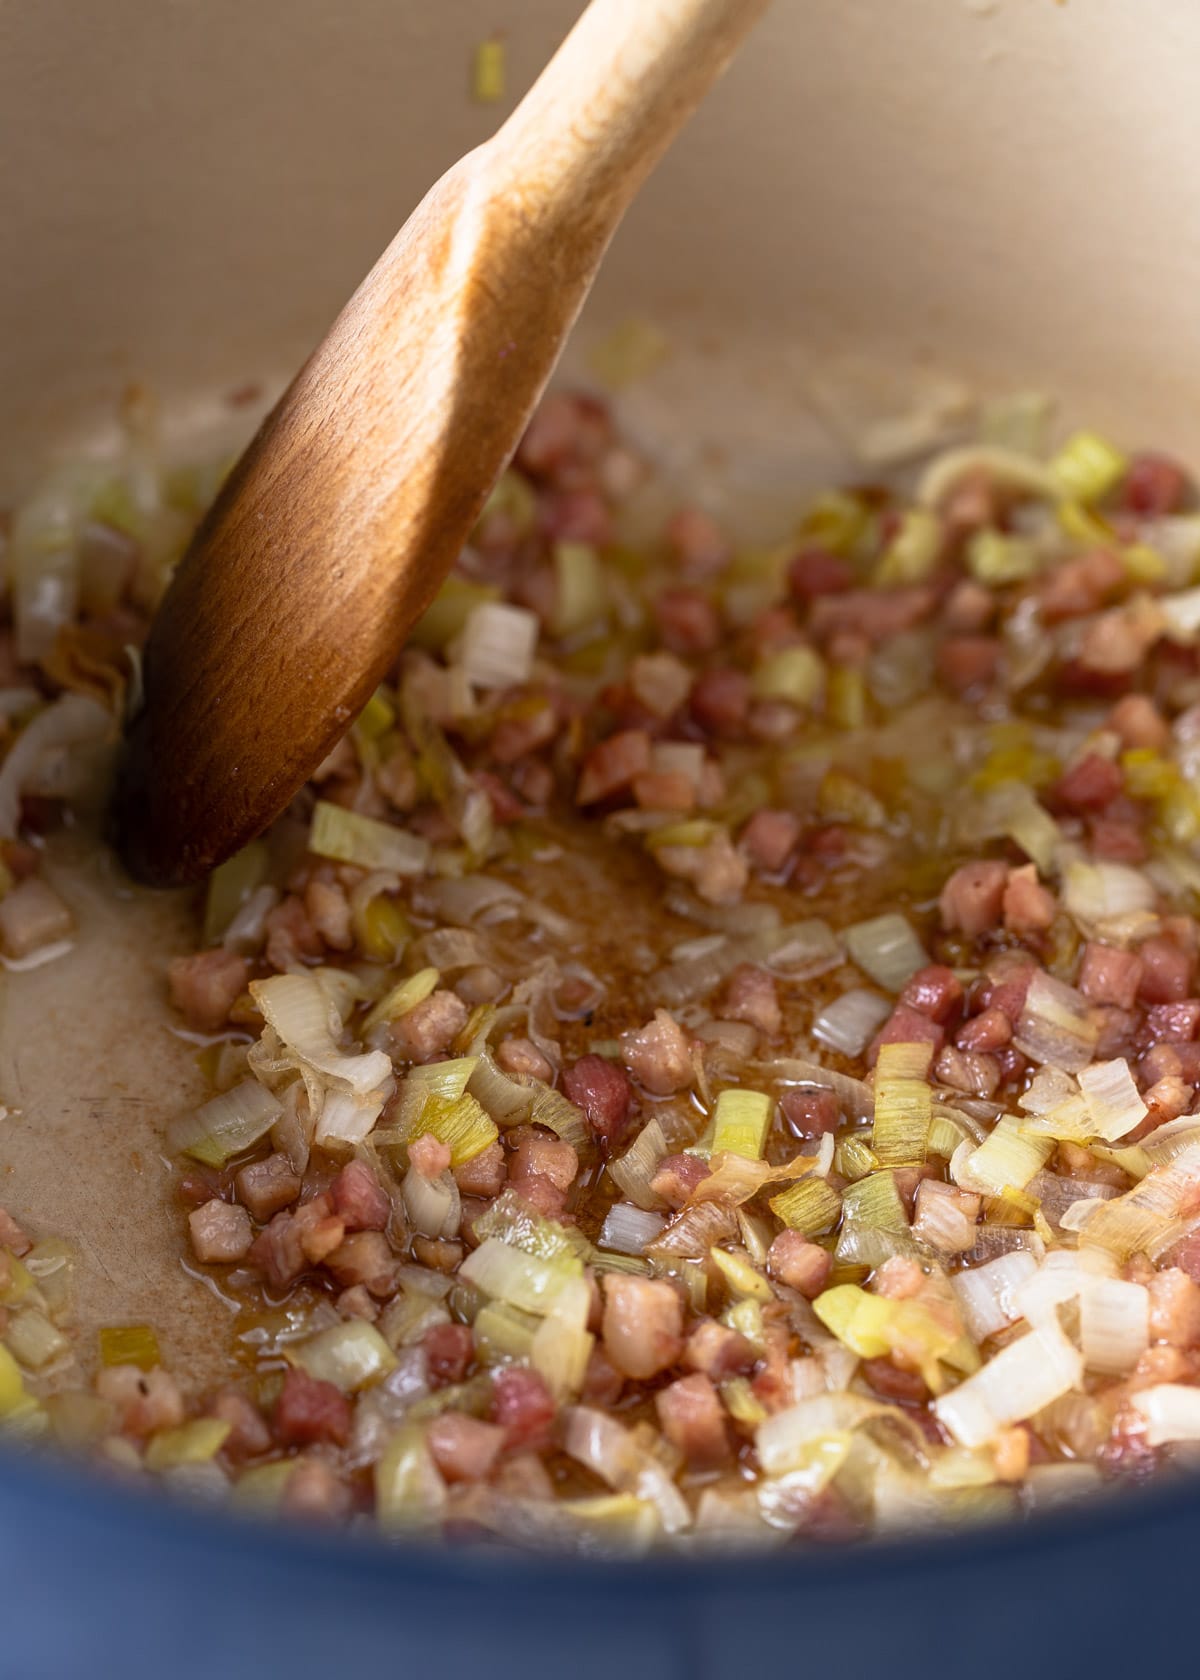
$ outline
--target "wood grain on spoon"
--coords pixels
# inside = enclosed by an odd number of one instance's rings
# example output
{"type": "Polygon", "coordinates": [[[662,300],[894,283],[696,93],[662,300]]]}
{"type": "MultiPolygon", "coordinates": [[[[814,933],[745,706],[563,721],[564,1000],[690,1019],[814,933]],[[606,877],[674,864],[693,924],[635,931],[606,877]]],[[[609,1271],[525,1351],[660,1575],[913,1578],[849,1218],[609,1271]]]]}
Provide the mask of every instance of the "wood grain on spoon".
{"type": "Polygon", "coordinates": [[[765,7],[768,0],[593,0],[546,70],[494,138],[461,160],[434,186],[364,281],[254,438],[201,526],[163,601],[145,651],[145,707],[131,728],[117,794],[116,821],[122,856],[135,875],[159,885],[198,878],[270,824],[330,750],[383,676],[452,565],[545,385],[624,208],[765,7]]]}

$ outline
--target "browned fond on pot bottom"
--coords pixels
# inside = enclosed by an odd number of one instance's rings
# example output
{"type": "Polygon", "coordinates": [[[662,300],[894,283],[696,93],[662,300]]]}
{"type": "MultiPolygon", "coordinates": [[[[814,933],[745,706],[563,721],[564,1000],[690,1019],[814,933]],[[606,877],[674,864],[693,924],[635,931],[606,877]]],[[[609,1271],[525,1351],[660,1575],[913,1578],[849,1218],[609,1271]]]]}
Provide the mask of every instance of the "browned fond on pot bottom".
{"type": "Polygon", "coordinates": [[[180,567],[153,627],[145,658],[145,709],[132,728],[118,792],[117,821],[124,858],[137,876],[158,885],[196,879],[267,826],[330,749],[380,680],[458,553],[552,370],[612,233],[633,194],[768,2],[764,0],[594,0],[541,78],[493,140],[458,163],[432,190],[360,287],[238,463],[180,567]]]}

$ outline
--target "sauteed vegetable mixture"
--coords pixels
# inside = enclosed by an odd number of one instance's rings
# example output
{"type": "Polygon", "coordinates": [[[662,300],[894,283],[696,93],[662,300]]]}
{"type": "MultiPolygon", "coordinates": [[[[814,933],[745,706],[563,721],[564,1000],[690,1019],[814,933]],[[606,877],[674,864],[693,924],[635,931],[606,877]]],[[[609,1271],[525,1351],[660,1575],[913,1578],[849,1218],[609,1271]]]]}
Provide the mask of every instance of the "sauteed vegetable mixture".
{"type": "MultiPolygon", "coordinates": [[[[1037,1507],[1170,1462],[1200,1438],[1200,518],[1182,469],[1082,432],[1044,453],[1021,404],[1002,412],[986,440],[936,456],[905,488],[855,485],[816,497],[781,546],[747,552],[695,507],[634,549],[617,538],[642,469],[595,398],[547,398],[451,578],[366,710],[273,831],[217,870],[203,895],[196,946],[164,979],[184,1025],[201,1036],[212,1099],[172,1123],[181,1249],[234,1300],[227,1387],[206,1395],[160,1364],[153,1324],[106,1331],[90,1390],[54,1381],[69,1340],[69,1233],[28,1232],[0,1210],[0,1415],[8,1431],[89,1451],[108,1466],[242,1504],[422,1531],[598,1549],[800,1542],[1037,1507]]],[[[158,472],[137,449],[122,468],[60,476],[16,514],[10,541],[14,634],[3,641],[0,944],[10,960],[45,960],[70,930],[70,912],[39,876],[40,836],[78,791],[125,698],[152,601],[216,479],[158,472]]]]}

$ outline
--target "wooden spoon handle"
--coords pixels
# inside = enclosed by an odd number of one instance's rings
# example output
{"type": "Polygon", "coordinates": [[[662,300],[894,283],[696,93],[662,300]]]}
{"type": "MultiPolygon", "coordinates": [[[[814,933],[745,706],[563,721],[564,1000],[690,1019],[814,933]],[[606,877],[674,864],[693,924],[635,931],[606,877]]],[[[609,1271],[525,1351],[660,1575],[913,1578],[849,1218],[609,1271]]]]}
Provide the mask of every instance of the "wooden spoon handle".
{"type": "Polygon", "coordinates": [[[682,126],[732,57],[743,38],[766,9],[769,0],[593,0],[543,73],[489,145],[499,166],[537,186],[524,201],[525,212],[539,219],[594,218],[611,228],[682,126]],[[548,134],[556,135],[554,146],[547,147],[548,134]]]}
{"type": "Polygon", "coordinates": [[[152,626],[144,658],[145,707],[129,731],[114,811],[121,854],[133,873],[157,885],[199,878],[268,826],[319,764],[396,660],[404,639],[453,565],[546,383],[624,207],[769,0],[594,0],[543,75],[495,137],[455,165],[429,193],[359,287],[229,476],[180,565],[152,626]]]}

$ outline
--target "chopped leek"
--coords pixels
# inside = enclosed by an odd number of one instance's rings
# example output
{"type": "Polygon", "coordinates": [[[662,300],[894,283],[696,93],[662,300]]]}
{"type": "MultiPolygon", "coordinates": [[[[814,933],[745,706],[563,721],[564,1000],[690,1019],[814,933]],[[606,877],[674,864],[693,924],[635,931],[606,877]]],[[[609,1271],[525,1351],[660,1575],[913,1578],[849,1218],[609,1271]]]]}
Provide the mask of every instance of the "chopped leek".
{"type": "Polygon", "coordinates": [[[669,340],[663,332],[650,321],[639,317],[632,317],[616,325],[606,336],[592,347],[588,357],[589,364],[598,379],[611,390],[619,390],[649,375],[667,358],[670,350],[669,340]]]}
{"type": "Polygon", "coordinates": [[[987,1445],[1001,1429],[1026,1419],[1083,1382],[1083,1359],[1063,1335],[1048,1327],[1032,1332],[1002,1349],[963,1383],[934,1402],[935,1414],[960,1445],[974,1449],[987,1445]]]}
{"type": "Polygon", "coordinates": [[[974,532],[967,545],[966,562],[971,574],[991,588],[1023,581],[1033,576],[1038,568],[1038,551],[1030,540],[1005,534],[986,527],[974,532]]]}
{"type": "Polygon", "coordinates": [[[320,1074],[345,1085],[355,1096],[363,1097],[389,1084],[393,1076],[390,1058],[382,1052],[341,1052],[334,1041],[329,998],[312,973],[283,973],[250,983],[250,990],[267,1023],[299,1060],[320,1074]]]}
{"type": "Polygon", "coordinates": [[[471,612],[464,627],[460,660],[463,669],[470,680],[484,687],[496,687],[516,685],[527,681],[530,675],[539,632],[539,622],[535,614],[527,609],[498,602],[488,602],[479,605],[471,612]]]}
{"type": "Polygon", "coordinates": [[[224,1444],[232,1427],[229,1422],[214,1418],[198,1418],[177,1427],[160,1431],[151,1438],[145,1451],[144,1462],[147,1469],[159,1473],[186,1465],[204,1464],[214,1459],[224,1444]]]}
{"type": "Polygon", "coordinates": [[[498,1128],[477,1100],[465,1092],[456,1098],[448,1098],[432,1095],[427,1098],[412,1126],[409,1137],[431,1133],[450,1149],[452,1167],[459,1166],[475,1157],[498,1139],[498,1128]]]}
{"type": "Polygon", "coordinates": [[[770,1208],[784,1225],[810,1238],[826,1233],[836,1224],[841,1212],[842,1199],[839,1193],[822,1178],[811,1176],[802,1179],[795,1185],[770,1199],[770,1208]]]}
{"type": "Polygon", "coordinates": [[[1162,1383],[1134,1392],[1130,1402],[1145,1420],[1147,1444],[1153,1447],[1173,1442],[1191,1442],[1200,1440],[1200,1389],[1182,1384],[1162,1383]]]}
{"type": "Polygon", "coordinates": [[[527,1360],[531,1353],[534,1336],[541,1322],[533,1315],[521,1312],[503,1302],[489,1301],[478,1311],[472,1327],[477,1356],[483,1364],[491,1366],[515,1360],[527,1360]]]}
{"type": "Polygon", "coordinates": [[[932,1095],[927,1079],[932,1056],[932,1045],[923,1043],[887,1043],[880,1047],[875,1076],[875,1110],[871,1149],[882,1166],[895,1166],[922,1162],[925,1158],[932,1111],[932,1095]]]}
{"type": "Polygon", "coordinates": [[[560,1255],[551,1260],[538,1258],[510,1245],[497,1237],[488,1237],[461,1265],[459,1276],[489,1294],[523,1311],[544,1315],[563,1284],[582,1274],[581,1262],[572,1255],[560,1255]]]}
{"type": "Polygon", "coordinates": [[[1091,1134],[1108,1142],[1114,1142],[1136,1128],[1145,1118],[1149,1111],[1139,1092],[1127,1061],[1122,1058],[1104,1062],[1094,1062],[1079,1072],[1078,1081],[1089,1116],[1091,1134]]]}
{"type": "Polygon", "coordinates": [[[154,1329],[147,1325],[102,1327],[99,1332],[99,1347],[101,1363],[107,1367],[129,1364],[136,1365],[145,1372],[161,1364],[161,1355],[154,1329]]]}
{"type": "Polygon", "coordinates": [[[1014,1037],[1015,1046],[1036,1063],[1049,1063],[1065,1071],[1078,1072],[1092,1062],[1100,1030],[1085,1000],[1076,989],[1038,968],[1029,985],[1014,1037]]]}
{"type": "Polygon", "coordinates": [[[587,1280],[581,1276],[565,1281],[550,1300],[548,1312],[532,1337],[529,1354],[531,1364],[542,1376],[551,1392],[558,1401],[577,1396],[582,1388],[594,1340],[587,1327],[591,1303],[591,1292],[587,1280]]]}
{"type": "Polygon", "coordinates": [[[856,1284],[841,1284],[829,1289],[814,1300],[813,1309],[817,1317],[834,1336],[860,1358],[885,1357],[891,1350],[891,1341],[886,1332],[893,1319],[897,1303],[886,1298],[869,1294],[856,1284]]]}
{"type": "Polygon", "coordinates": [[[440,651],[461,633],[470,614],[480,604],[496,600],[499,592],[494,586],[479,584],[452,573],[446,580],[426,612],[408,634],[408,644],[432,651],[440,651]]]}
{"type": "Polygon", "coordinates": [[[719,1094],[716,1107],[712,1151],[714,1155],[726,1151],[752,1159],[761,1159],[773,1107],[771,1099],[766,1093],[743,1089],[726,1089],[719,1094]]]}
{"type": "Polygon", "coordinates": [[[402,1528],[425,1524],[439,1517],[446,1500],[445,1485],[429,1450],[423,1429],[419,1425],[409,1424],[402,1427],[389,1441],[376,1465],[374,1474],[376,1509],[380,1523],[386,1528],[402,1528]]]}
{"type": "Polygon", "coordinates": [[[710,1261],[722,1275],[730,1291],[737,1296],[765,1303],[773,1299],[773,1293],[767,1280],[747,1260],[714,1246],[709,1252],[710,1261]]]}
{"type": "Polygon", "coordinates": [[[665,1224],[664,1215],[655,1211],[645,1210],[630,1202],[618,1202],[609,1209],[597,1241],[599,1248],[639,1256],[647,1245],[660,1235],[665,1224]]]}
{"type": "Polygon", "coordinates": [[[845,930],[845,942],[852,958],[859,967],[888,992],[898,993],[916,971],[928,964],[928,957],[906,918],[898,913],[891,912],[853,925],[845,930]]]}
{"type": "Polygon", "coordinates": [[[972,1150],[968,1148],[951,1163],[951,1177],[963,1188],[994,1196],[1003,1196],[1009,1190],[1023,1191],[1034,1176],[1045,1164],[1054,1147],[1052,1139],[1025,1136],[1021,1129],[1021,1122],[1013,1116],[1001,1116],[984,1142],[972,1150]]]}
{"type": "Polygon", "coordinates": [[[659,1162],[667,1153],[667,1146],[661,1123],[653,1118],[637,1135],[626,1152],[608,1163],[607,1172],[628,1199],[642,1209],[649,1211],[663,1208],[666,1204],[650,1187],[659,1162]]]}
{"type": "Polygon", "coordinates": [[[314,808],[308,843],[310,852],[370,870],[389,870],[399,875],[419,875],[427,868],[430,852],[428,840],[399,828],[323,800],[318,800],[314,808]]]}
{"type": "Polygon", "coordinates": [[[1133,1369],[1149,1344],[1150,1297],[1144,1285],[1116,1278],[1088,1277],[1080,1293],[1080,1345],[1086,1367],[1090,1370],[1113,1374],[1122,1374],[1133,1369]]]}
{"type": "Polygon", "coordinates": [[[309,1340],[292,1345],[287,1350],[289,1359],[315,1379],[332,1383],[344,1393],[354,1393],[380,1380],[396,1367],[396,1358],[387,1342],[373,1324],[361,1319],[351,1319],[319,1332],[309,1340]]]}
{"type": "Polygon", "coordinates": [[[873,580],[878,585],[892,586],[922,582],[936,567],[943,546],[944,534],[941,520],[928,509],[917,507],[907,511],[903,516],[898,530],[885,550],[877,566],[873,580]]]}
{"type": "Polygon", "coordinates": [[[30,1307],[16,1313],[10,1321],[5,1336],[9,1349],[23,1365],[32,1370],[39,1370],[70,1349],[68,1339],[55,1326],[45,1314],[36,1308],[30,1307]]]}
{"type": "Polygon", "coordinates": [[[804,645],[794,645],[763,657],[752,674],[752,690],[756,698],[768,701],[783,701],[801,708],[810,708],[816,703],[821,691],[825,674],[824,662],[813,649],[804,645]]]}
{"type": "Polygon", "coordinates": [[[233,918],[246,900],[265,880],[269,861],[268,849],[262,840],[254,840],[215,869],[209,878],[205,904],[204,939],[206,944],[214,944],[220,941],[233,918]]]}
{"type": "Polygon", "coordinates": [[[171,1154],[186,1154],[210,1167],[221,1167],[231,1158],[245,1151],[259,1141],[283,1115],[283,1107],[273,1094],[256,1080],[246,1079],[226,1092],[220,1093],[196,1109],[177,1116],[167,1126],[167,1143],[171,1154]]]}
{"type": "Polygon", "coordinates": [[[1097,433],[1082,431],[1073,435],[1050,461],[1049,470],[1063,496],[1084,503],[1091,503],[1101,499],[1120,482],[1128,469],[1128,460],[1097,433]]]}
{"type": "Polygon", "coordinates": [[[1193,1205],[1200,1179],[1200,1143],[1192,1143],[1166,1164],[1155,1168],[1130,1190],[1108,1201],[1087,1202],[1082,1223],[1077,1226],[1081,1244],[1104,1248],[1123,1261],[1139,1251],[1155,1255],[1166,1250],[1178,1236],[1181,1208],[1193,1205]]]}
{"type": "Polygon", "coordinates": [[[812,1037],[845,1055],[859,1056],[892,1011],[891,1005],[877,994],[864,988],[854,988],[825,1006],[813,1019],[812,1037]]]}
{"type": "Polygon", "coordinates": [[[867,722],[868,714],[866,685],[862,671],[856,666],[835,665],[829,668],[827,676],[825,710],[828,721],[836,728],[847,731],[862,729],[867,722]]]}
{"type": "Polygon", "coordinates": [[[472,93],[476,102],[482,104],[494,104],[504,99],[506,88],[506,44],[502,38],[492,37],[479,42],[474,53],[472,76],[472,93]]]}
{"type": "Polygon", "coordinates": [[[438,985],[441,977],[437,968],[427,967],[408,977],[392,988],[368,1014],[363,1023],[364,1034],[383,1022],[399,1019],[431,995],[438,985]]]}
{"type": "Polygon", "coordinates": [[[16,1419],[30,1407],[33,1400],[26,1389],[20,1369],[13,1354],[0,1342],[0,1424],[16,1419]]]}
{"type": "Polygon", "coordinates": [[[553,553],[556,582],[555,606],[550,626],[554,634],[560,636],[572,635],[603,621],[608,613],[608,595],[603,569],[595,549],[585,543],[561,542],[555,545],[553,553]]]}

